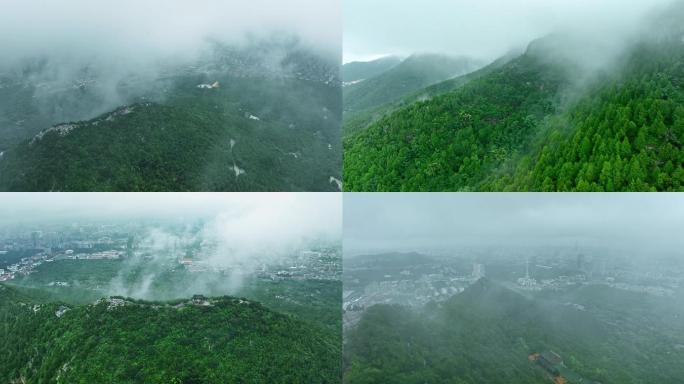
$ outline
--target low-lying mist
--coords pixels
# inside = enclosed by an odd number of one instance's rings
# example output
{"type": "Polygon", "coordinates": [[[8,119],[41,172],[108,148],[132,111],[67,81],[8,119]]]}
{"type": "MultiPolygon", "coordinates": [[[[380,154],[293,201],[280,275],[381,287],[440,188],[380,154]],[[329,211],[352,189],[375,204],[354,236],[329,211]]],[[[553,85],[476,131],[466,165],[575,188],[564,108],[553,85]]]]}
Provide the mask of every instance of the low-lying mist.
{"type": "MultiPolygon", "coordinates": [[[[127,193],[21,194],[7,193],[0,208],[0,234],[15,234],[14,239],[34,233],[49,233],[51,238],[71,238],[57,241],[55,247],[73,243],[72,233],[81,233],[76,239],[94,242],[102,236],[101,228],[108,228],[127,244],[116,248],[125,255],[120,262],[115,262],[117,275],[105,284],[101,279],[96,289],[108,295],[119,295],[152,300],[164,300],[201,294],[228,294],[237,292],[243,285],[244,280],[265,266],[288,265],[304,251],[324,247],[339,247],[341,243],[341,194],[277,193],[127,193]]],[[[82,261],[83,268],[96,268],[97,261],[82,261]]],[[[86,275],[74,280],[88,279],[86,275]]],[[[63,254],[65,249],[60,248],[58,253],[63,254]]]]}
{"type": "Polygon", "coordinates": [[[192,57],[202,50],[202,41],[211,38],[235,44],[247,42],[247,37],[285,32],[296,35],[317,48],[337,52],[340,38],[339,22],[340,18],[339,4],[334,1],[295,0],[284,3],[270,0],[259,0],[247,2],[235,1],[203,0],[195,2],[148,0],[142,2],[129,0],[92,3],[84,0],[73,0],[57,3],[3,0],[0,22],[0,54],[3,58],[0,67],[14,64],[20,59],[43,56],[67,58],[79,62],[98,57],[113,64],[139,65],[170,57],[192,57]]]}
{"type": "Polygon", "coordinates": [[[322,210],[311,210],[304,206],[288,207],[266,205],[252,208],[237,215],[233,213],[218,213],[215,217],[184,225],[182,230],[171,230],[160,227],[149,228],[135,243],[142,253],[127,257],[117,277],[112,280],[107,290],[109,295],[117,295],[152,300],[187,297],[197,294],[228,294],[237,292],[243,286],[244,280],[263,267],[286,264],[290,265],[301,252],[316,247],[338,247],[341,240],[339,225],[334,207],[326,207],[322,210]],[[201,268],[201,272],[187,272],[182,261],[188,261],[201,268]]]}
{"type": "MultiPolygon", "coordinates": [[[[249,2],[205,0],[191,3],[177,1],[167,2],[155,0],[94,3],[80,0],[58,3],[2,1],[0,17],[0,97],[6,101],[0,103],[0,151],[22,139],[54,124],[90,119],[123,105],[142,100],[165,102],[174,78],[184,75],[200,75],[210,71],[209,63],[216,63],[231,55],[251,66],[254,73],[263,76],[291,75],[292,69],[283,64],[287,54],[297,50],[311,52],[334,67],[338,64],[340,53],[340,12],[336,1],[299,0],[282,3],[269,0],[260,0],[249,2]]],[[[219,70],[224,72],[231,68],[244,73],[234,61],[219,70]]]]}

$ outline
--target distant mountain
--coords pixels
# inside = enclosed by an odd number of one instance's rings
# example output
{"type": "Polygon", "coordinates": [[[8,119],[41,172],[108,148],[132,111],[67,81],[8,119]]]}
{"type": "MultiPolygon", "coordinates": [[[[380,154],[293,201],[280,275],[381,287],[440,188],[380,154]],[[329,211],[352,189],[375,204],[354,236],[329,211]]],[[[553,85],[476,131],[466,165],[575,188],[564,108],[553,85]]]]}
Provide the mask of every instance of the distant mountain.
{"type": "Polygon", "coordinates": [[[171,302],[147,302],[117,297],[99,300],[96,304],[76,306],[34,298],[32,294],[0,284],[0,317],[3,323],[0,329],[0,381],[9,383],[78,382],[123,383],[146,382],[189,383],[264,382],[282,383],[303,382],[330,383],[339,382],[339,340],[326,330],[318,329],[291,316],[274,312],[256,302],[232,297],[208,298],[197,296],[191,299],[171,302]]]}
{"type": "Polygon", "coordinates": [[[411,56],[389,69],[375,76],[352,85],[344,86],[343,91],[345,119],[354,117],[359,114],[386,104],[393,102],[422,88],[472,71],[478,68],[478,63],[472,59],[461,57],[453,57],[435,54],[421,54],[411,56]]]}
{"type": "Polygon", "coordinates": [[[410,383],[439,382],[472,383],[547,383],[553,375],[543,369],[533,359],[535,353],[554,351],[565,361],[562,371],[569,383],[583,383],[600,382],[604,384],[655,381],[668,382],[682,375],[682,367],[675,362],[684,357],[684,351],[676,347],[682,340],[682,326],[674,315],[662,316],[670,311],[667,306],[645,304],[652,300],[639,294],[604,287],[580,288],[571,295],[581,303],[596,295],[624,296],[621,301],[641,302],[634,307],[615,308],[603,301],[584,307],[565,302],[567,298],[539,296],[528,298],[485,278],[444,303],[431,305],[419,311],[397,306],[376,305],[364,313],[358,325],[345,334],[345,383],[405,382],[410,383]],[[663,358],[646,361],[643,357],[659,355],[663,358]],[[653,312],[644,312],[643,308],[650,308],[653,312]]]}
{"type": "MultiPolygon", "coordinates": [[[[415,93],[425,97],[414,99],[351,130],[345,121],[345,189],[351,191],[464,191],[468,190],[519,191],[675,191],[684,189],[684,91],[680,85],[684,76],[684,44],[681,31],[675,28],[631,45],[606,69],[589,72],[586,63],[595,59],[581,56],[586,44],[555,35],[533,42],[525,53],[514,59],[504,58],[476,76],[464,76],[415,93]]],[[[587,46],[587,55],[596,52],[587,46]]]]}
{"type": "Polygon", "coordinates": [[[376,76],[392,68],[401,63],[402,59],[396,56],[389,56],[366,62],[352,62],[344,64],[341,69],[341,78],[345,85],[352,83],[359,82],[376,76]]]}
{"type": "Polygon", "coordinates": [[[346,113],[343,122],[343,136],[348,137],[363,130],[375,122],[389,115],[402,108],[418,102],[423,102],[437,96],[459,89],[472,80],[482,77],[494,71],[515,58],[520,55],[512,52],[489,64],[471,72],[425,87],[395,100],[360,113],[346,113]]]}
{"type": "Polygon", "coordinates": [[[38,82],[55,70],[49,62],[34,65],[12,77],[0,77],[0,92],[7,92],[11,97],[0,101],[0,146],[0,178],[0,190],[57,191],[121,190],[144,191],[186,190],[269,191],[336,191],[341,177],[341,107],[339,74],[334,59],[321,56],[303,47],[297,41],[285,40],[257,41],[246,47],[238,48],[215,43],[209,51],[190,65],[166,65],[155,76],[133,75],[117,80],[115,88],[120,107],[103,95],[108,88],[104,74],[95,72],[89,76],[38,82]]]}

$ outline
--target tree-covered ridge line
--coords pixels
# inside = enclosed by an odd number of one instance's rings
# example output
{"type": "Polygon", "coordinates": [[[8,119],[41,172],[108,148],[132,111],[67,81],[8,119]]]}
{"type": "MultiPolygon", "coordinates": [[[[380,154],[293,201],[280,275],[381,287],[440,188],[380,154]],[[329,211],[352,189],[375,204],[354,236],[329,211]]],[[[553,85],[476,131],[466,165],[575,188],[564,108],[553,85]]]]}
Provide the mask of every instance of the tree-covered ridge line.
{"type": "Polygon", "coordinates": [[[0,284],[0,309],[3,326],[0,330],[6,350],[1,353],[0,375],[3,381],[32,383],[45,382],[70,383],[79,382],[126,383],[148,382],[175,383],[275,382],[315,382],[326,383],[339,382],[340,373],[339,336],[329,330],[300,321],[297,317],[272,311],[257,302],[228,296],[213,298],[196,296],[191,299],[168,302],[150,302],[118,297],[99,300],[95,304],[78,306],[33,299],[31,295],[0,284]]]}
{"type": "Polygon", "coordinates": [[[113,296],[134,296],[140,299],[164,302],[184,299],[194,294],[201,294],[210,297],[222,296],[226,294],[248,298],[276,311],[296,316],[301,320],[338,333],[341,328],[341,314],[340,299],[342,295],[342,283],[338,280],[305,279],[301,280],[290,279],[275,281],[268,278],[245,278],[237,288],[230,284],[225,275],[219,273],[205,272],[200,275],[181,269],[172,271],[160,270],[158,265],[135,264],[129,267],[123,260],[61,260],[39,265],[34,272],[4,284],[23,290],[30,290],[34,296],[39,293],[53,301],[60,301],[73,305],[89,304],[102,297],[113,296]],[[155,279],[148,280],[153,274],[155,279]]]}
{"type": "Polygon", "coordinates": [[[345,141],[345,156],[344,163],[346,187],[348,191],[434,191],[463,189],[481,177],[522,144],[527,137],[535,131],[537,121],[555,110],[559,102],[557,92],[565,80],[565,69],[552,66],[533,55],[524,55],[488,74],[468,82],[460,88],[427,101],[414,103],[376,122],[363,131],[345,141]]]}
{"type": "Polygon", "coordinates": [[[386,56],[370,61],[356,61],[343,64],[340,73],[341,79],[345,85],[351,85],[371,78],[389,70],[402,62],[402,58],[398,56],[386,56]]]}
{"type": "MultiPolygon", "coordinates": [[[[280,33],[268,36],[254,37],[239,46],[214,38],[206,39],[200,50],[188,60],[163,60],[150,67],[127,67],[113,72],[109,65],[94,58],[78,62],[66,61],[46,55],[25,58],[0,71],[0,151],[8,150],[25,139],[50,126],[72,121],[86,121],[119,107],[141,101],[150,101],[162,103],[176,96],[173,91],[178,82],[196,79],[211,83],[225,77],[240,79],[257,86],[271,82],[289,82],[329,88],[333,95],[340,90],[339,66],[335,57],[307,46],[296,35],[280,33]]],[[[250,87],[242,85],[247,97],[252,93],[250,87]]],[[[189,87],[194,88],[199,82],[192,82],[189,87]]],[[[231,97],[240,95],[239,88],[231,97]]],[[[224,88],[233,82],[221,83],[224,88]]]]}
{"type": "Polygon", "coordinates": [[[682,190],[684,181],[684,155],[681,149],[683,126],[681,109],[684,98],[681,86],[684,45],[678,37],[638,43],[624,58],[616,72],[595,77],[578,92],[576,79],[580,73],[568,63],[543,55],[543,51],[533,43],[526,53],[482,77],[468,81],[462,87],[424,102],[416,102],[388,114],[365,129],[345,139],[345,182],[348,191],[459,191],[464,190],[577,191],[682,190]]]}
{"type": "Polygon", "coordinates": [[[338,188],[329,182],[330,176],[340,178],[339,116],[335,108],[319,107],[312,109],[300,105],[289,107],[296,100],[313,105],[334,105],[339,96],[328,85],[320,84],[301,85],[299,80],[278,80],[268,84],[252,84],[251,79],[222,78],[217,89],[199,89],[194,85],[207,80],[189,78],[180,83],[172,98],[163,103],[143,102],[123,107],[88,121],[57,125],[5,152],[0,161],[0,189],[26,191],[122,191],[146,191],[245,190],[278,191],[284,190],[333,191],[338,188]],[[276,101],[284,91],[293,96],[277,105],[268,105],[269,100],[276,101]]]}
{"type": "MultiPolygon", "coordinates": [[[[82,74],[91,81],[67,87],[69,92],[58,92],[63,84],[47,78],[45,87],[50,96],[39,100],[33,77],[14,73],[14,78],[0,81],[13,84],[8,98],[0,101],[0,125],[7,125],[24,139],[13,138],[0,148],[0,190],[7,191],[339,191],[332,179],[341,180],[341,88],[337,64],[327,56],[322,57],[284,36],[279,40],[251,44],[244,47],[225,46],[219,43],[190,65],[171,63],[162,67],[156,77],[140,73],[116,81],[112,91],[121,97],[115,102],[88,96],[107,86],[105,73],[82,74]]],[[[34,64],[35,77],[40,79],[61,63],[34,64]]]]}

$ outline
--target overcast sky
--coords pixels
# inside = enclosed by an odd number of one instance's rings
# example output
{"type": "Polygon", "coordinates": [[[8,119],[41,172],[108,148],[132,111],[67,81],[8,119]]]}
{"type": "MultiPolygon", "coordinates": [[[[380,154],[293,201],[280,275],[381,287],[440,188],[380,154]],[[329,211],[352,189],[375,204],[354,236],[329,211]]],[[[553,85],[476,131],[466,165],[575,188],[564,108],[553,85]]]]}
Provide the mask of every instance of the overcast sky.
{"type": "Polygon", "coordinates": [[[684,253],[684,238],[681,233],[684,228],[684,194],[595,194],[563,193],[547,194],[525,193],[472,194],[406,193],[354,193],[344,195],[344,244],[345,256],[374,251],[405,251],[465,245],[470,246],[500,244],[543,245],[556,243],[573,244],[577,241],[592,245],[622,248],[627,247],[643,247],[652,249],[666,247],[684,253]]]}
{"type": "Polygon", "coordinates": [[[9,225],[16,223],[40,224],[42,222],[59,220],[100,219],[104,220],[117,219],[200,217],[219,217],[235,226],[230,230],[235,231],[237,226],[254,228],[257,233],[259,228],[288,228],[301,227],[311,231],[318,227],[323,232],[338,233],[341,226],[341,198],[340,194],[292,193],[1,193],[0,198],[0,224],[9,225]]]}
{"type": "Polygon", "coordinates": [[[68,55],[95,55],[113,59],[124,59],[138,56],[155,57],[184,54],[199,48],[204,38],[211,37],[238,42],[246,33],[259,34],[281,31],[294,32],[302,36],[303,40],[322,47],[339,49],[341,37],[341,0],[192,0],[64,0],[60,1],[26,0],[0,0],[0,63],[27,56],[61,53],[68,55]]]}
{"type": "Polygon", "coordinates": [[[622,35],[634,30],[641,18],[654,7],[661,7],[672,0],[412,0],[345,0],[343,4],[344,24],[344,61],[367,60],[390,54],[406,55],[428,52],[464,55],[491,60],[514,48],[525,47],[529,41],[555,31],[571,29],[592,35],[601,34],[622,35]]]}

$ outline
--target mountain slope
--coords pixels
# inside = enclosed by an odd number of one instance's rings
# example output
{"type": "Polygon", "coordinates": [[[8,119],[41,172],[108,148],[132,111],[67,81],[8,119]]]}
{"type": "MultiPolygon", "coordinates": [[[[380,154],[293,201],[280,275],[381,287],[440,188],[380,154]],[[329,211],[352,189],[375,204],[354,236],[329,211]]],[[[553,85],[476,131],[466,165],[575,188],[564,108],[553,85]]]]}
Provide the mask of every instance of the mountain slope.
{"type": "MultiPolygon", "coordinates": [[[[548,383],[549,379],[546,373],[528,359],[529,355],[549,350],[559,353],[564,359],[568,375],[576,379],[597,380],[603,383],[673,382],[684,373],[676,361],[683,357],[684,352],[676,347],[682,340],[682,326],[675,315],[664,316],[667,307],[642,306],[656,310],[649,312],[642,311],[641,304],[631,308],[613,308],[600,302],[581,310],[565,304],[561,299],[527,298],[486,279],[482,279],[465,291],[441,305],[428,306],[418,313],[402,307],[379,305],[368,309],[355,329],[345,336],[345,381],[349,383],[378,383],[389,377],[392,382],[417,383],[548,383]]],[[[582,287],[572,293],[573,299],[583,302],[603,291],[610,296],[628,296],[631,302],[646,303],[652,300],[645,296],[604,287],[582,287]]]]}
{"type": "Polygon", "coordinates": [[[361,132],[345,140],[344,164],[346,188],[350,191],[396,191],[405,190],[424,191],[457,190],[469,187],[486,175],[489,169],[500,163],[535,133],[537,122],[556,110],[559,103],[558,90],[567,83],[569,69],[551,64],[532,53],[528,53],[481,77],[468,82],[460,88],[427,101],[414,103],[379,120],[361,132]]]}
{"type": "Polygon", "coordinates": [[[681,190],[684,186],[684,155],[681,150],[683,93],[681,85],[684,44],[679,37],[647,41],[633,48],[620,60],[623,64],[607,75],[595,76],[588,83],[572,62],[545,50],[558,38],[553,36],[533,43],[525,54],[495,70],[453,91],[424,102],[411,104],[370,125],[367,129],[345,140],[345,180],[347,189],[359,191],[550,190],[681,190]]]}
{"type": "MultiPolygon", "coordinates": [[[[192,95],[170,104],[140,103],[121,108],[89,121],[58,125],[4,153],[0,161],[0,190],[69,190],[73,191],[106,190],[148,191],[153,190],[302,190],[316,191],[337,189],[329,181],[330,176],[339,177],[339,141],[332,111],[322,109],[297,113],[297,106],[286,112],[288,101],[283,100],[280,107],[271,105],[259,107],[256,102],[239,104],[233,102],[232,95],[236,90],[210,89],[192,89],[192,95]]],[[[289,82],[275,85],[273,92],[285,92],[289,82]]],[[[246,85],[241,89],[245,94],[251,91],[259,98],[259,91],[246,85]]],[[[301,99],[309,99],[311,90],[302,90],[301,99]]],[[[226,79],[234,84],[241,83],[240,79],[226,79]]],[[[295,96],[296,90],[291,90],[288,95],[295,96]]]]}
{"type": "Polygon", "coordinates": [[[348,113],[344,115],[343,124],[343,133],[344,137],[349,137],[365,129],[372,124],[386,116],[390,115],[400,109],[418,102],[422,102],[443,94],[459,89],[469,82],[473,80],[484,76],[499,68],[511,60],[518,56],[511,53],[481,68],[457,77],[434,84],[418,90],[391,102],[370,109],[361,113],[353,114],[348,113]]]}
{"type": "Polygon", "coordinates": [[[339,346],[337,337],[292,317],[271,311],[257,303],[231,297],[211,298],[196,297],[192,300],[163,303],[144,302],[121,298],[104,299],[93,305],[76,306],[38,301],[12,288],[0,284],[0,313],[4,322],[0,331],[3,341],[0,357],[0,376],[3,382],[54,382],[61,383],[84,382],[117,383],[152,382],[177,383],[277,382],[311,382],[330,383],[339,381],[339,346]]]}
{"type": "MultiPolygon", "coordinates": [[[[141,82],[137,87],[149,87],[149,91],[126,99],[129,103],[92,119],[55,124],[38,132],[26,128],[24,140],[2,151],[0,157],[0,190],[37,191],[119,191],[215,190],[238,191],[338,191],[334,179],[341,179],[341,125],[340,87],[336,66],[326,59],[299,47],[296,42],[275,41],[256,44],[241,49],[219,45],[191,66],[169,66],[156,79],[141,82]]],[[[80,103],[81,116],[94,112],[89,105],[80,103]]],[[[128,78],[117,84],[120,89],[135,80],[128,78]]],[[[40,121],[49,121],[55,116],[43,114],[40,121]]],[[[83,93],[91,86],[86,84],[83,93]]]]}
{"type": "Polygon", "coordinates": [[[397,100],[420,89],[435,83],[467,73],[477,68],[477,63],[467,58],[455,58],[442,55],[430,54],[412,55],[392,68],[376,76],[343,88],[345,120],[359,114],[397,100]]]}
{"type": "MultiPolygon", "coordinates": [[[[461,298],[455,297],[443,310],[425,309],[421,314],[399,306],[375,305],[364,313],[358,326],[345,335],[345,373],[344,378],[346,383],[370,383],[391,382],[414,383],[515,383],[546,383],[547,379],[541,373],[530,368],[527,362],[527,351],[517,335],[501,324],[496,325],[501,315],[486,312],[484,308],[494,303],[527,306],[521,296],[510,296],[504,293],[492,294],[488,303],[480,303],[480,308],[465,308],[470,301],[465,297],[470,294],[466,290],[461,298]]],[[[472,296],[478,296],[483,292],[472,292],[472,296]]]]}
{"type": "Polygon", "coordinates": [[[684,41],[665,41],[656,46],[644,45],[636,48],[628,59],[622,75],[609,79],[592,91],[578,104],[549,124],[548,131],[542,142],[536,145],[528,156],[521,158],[514,170],[495,175],[482,185],[482,189],[497,190],[576,191],[680,191],[684,189],[684,67],[684,41]]]}

